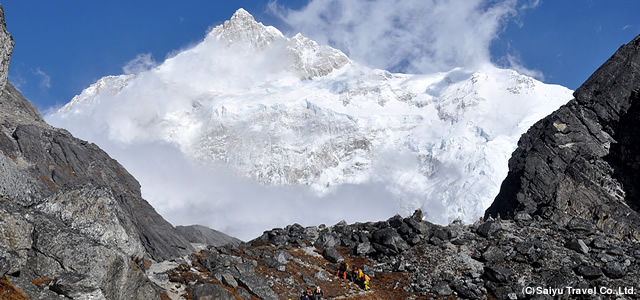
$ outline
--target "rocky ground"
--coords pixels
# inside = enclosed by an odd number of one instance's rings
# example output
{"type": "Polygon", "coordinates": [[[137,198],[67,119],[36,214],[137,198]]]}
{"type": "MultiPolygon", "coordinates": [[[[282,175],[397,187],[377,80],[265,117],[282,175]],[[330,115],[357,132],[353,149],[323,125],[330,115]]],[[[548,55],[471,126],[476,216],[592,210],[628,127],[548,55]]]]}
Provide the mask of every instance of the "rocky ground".
{"type": "Polygon", "coordinates": [[[417,211],[413,216],[405,218],[395,216],[386,221],[350,224],[340,223],[330,227],[303,227],[297,224],[268,231],[254,241],[236,246],[210,247],[192,255],[177,267],[157,276],[183,288],[172,297],[190,299],[297,299],[303,290],[319,286],[325,290],[328,299],[442,299],[452,298],[475,299],[585,299],[638,298],[640,245],[631,241],[609,237],[590,223],[576,222],[563,226],[523,213],[518,214],[515,220],[491,220],[470,225],[454,223],[444,227],[421,221],[421,212],[417,211]],[[364,291],[359,286],[334,276],[338,266],[343,259],[352,266],[364,267],[372,278],[372,290],[364,291]],[[537,288],[563,289],[563,296],[540,295],[534,298],[529,294],[537,288]],[[596,288],[598,296],[577,295],[575,290],[569,292],[566,287],[581,289],[596,288]],[[629,294],[612,294],[626,289],[629,294]]]}

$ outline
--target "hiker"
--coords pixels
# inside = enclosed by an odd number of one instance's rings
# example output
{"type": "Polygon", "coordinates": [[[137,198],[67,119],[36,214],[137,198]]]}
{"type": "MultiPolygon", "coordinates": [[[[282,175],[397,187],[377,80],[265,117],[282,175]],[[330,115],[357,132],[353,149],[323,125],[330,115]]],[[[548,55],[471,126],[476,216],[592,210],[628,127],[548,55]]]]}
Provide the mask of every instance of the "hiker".
{"type": "Polygon", "coordinates": [[[359,270],[357,266],[354,266],[352,271],[351,274],[351,281],[355,283],[357,283],[356,281],[358,277],[359,270]]]}
{"type": "Polygon", "coordinates": [[[356,283],[360,286],[363,287],[364,283],[364,274],[362,269],[359,269],[357,273],[356,279],[353,281],[356,283]]]}
{"type": "Polygon", "coordinates": [[[318,286],[317,286],[313,293],[314,300],[320,300],[324,297],[324,293],[322,289],[318,286]]]}
{"type": "Polygon", "coordinates": [[[348,263],[347,263],[343,261],[340,266],[337,272],[336,271],[336,275],[337,277],[341,277],[344,279],[346,279],[347,273],[348,267],[349,269],[348,263]]]}
{"type": "Polygon", "coordinates": [[[314,297],[310,289],[306,289],[308,290],[303,291],[302,296],[301,295],[300,300],[313,300],[314,298],[314,297]]]}
{"type": "Polygon", "coordinates": [[[363,287],[365,291],[371,290],[370,289],[370,279],[371,279],[368,275],[366,269],[363,273],[363,287]]]}

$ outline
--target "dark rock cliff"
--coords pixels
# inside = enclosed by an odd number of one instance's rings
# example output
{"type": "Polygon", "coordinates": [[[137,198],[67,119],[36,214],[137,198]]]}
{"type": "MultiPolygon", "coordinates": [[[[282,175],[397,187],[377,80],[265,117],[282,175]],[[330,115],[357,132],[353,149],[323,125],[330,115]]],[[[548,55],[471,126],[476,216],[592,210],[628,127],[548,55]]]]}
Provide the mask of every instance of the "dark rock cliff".
{"type": "Polygon", "coordinates": [[[7,280],[35,299],[63,296],[71,298],[112,299],[158,299],[157,288],[147,279],[142,268],[144,260],[163,260],[193,252],[192,246],[141,197],[139,184],[124,168],[95,145],[75,138],[66,131],[52,127],[45,123],[37,109],[22,96],[7,80],[9,62],[13,41],[4,25],[4,14],[0,7],[0,156],[0,277],[7,275],[7,280]]]}
{"type": "Polygon", "coordinates": [[[487,211],[485,217],[500,215],[504,218],[512,218],[519,212],[539,215],[562,225],[583,221],[591,222],[608,234],[640,240],[640,145],[640,35],[628,44],[624,45],[587,80],[574,94],[575,99],[534,125],[520,140],[517,148],[509,162],[509,172],[495,201],[487,211]]]}

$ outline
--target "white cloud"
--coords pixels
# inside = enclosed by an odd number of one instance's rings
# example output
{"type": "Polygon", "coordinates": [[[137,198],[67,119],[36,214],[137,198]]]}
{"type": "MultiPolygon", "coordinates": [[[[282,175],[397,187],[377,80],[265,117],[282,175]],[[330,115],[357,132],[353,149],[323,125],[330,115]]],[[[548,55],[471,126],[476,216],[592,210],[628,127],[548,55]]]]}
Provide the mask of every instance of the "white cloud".
{"type": "Polygon", "coordinates": [[[396,201],[388,201],[394,197],[383,185],[375,182],[359,185],[343,185],[334,192],[320,197],[305,186],[271,187],[261,185],[252,180],[235,176],[232,172],[221,168],[212,170],[186,158],[174,145],[156,141],[125,144],[106,139],[104,134],[91,139],[120,163],[139,181],[142,187],[142,194],[162,216],[175,225],[202,224],[247,241],[259,236],[263,231],[296,223],[306,226],[316,226],[322,223],[332,225],[343,219],[349,222],[361,222],[387,219],[395,212],[400,210],[396,201]]]}
{"type": "MultiPolygon", "coordinates": [[[[440,71],[448,71],[457,67],[475,69],[496,60],[511,61],[508,59],[492,58],[489,47],[504,29],[509,20],[519,23],[518,15],[525,10],[537,8],[541,4],[541,0],[528,0],[524,1],[508,0],[491,1],[485,0],[452,1],[428,0],[354,0],[350,1],[334,0],[311,0],[308,5],[299,10],[288,9],[275,1],[269,2],[269,10],[290,26],[296,32],[300,32],[322,44],[328,44],[342,50],[353,59],[369,66],[397,72],[420,73],[430,73],[440,71]]],[[[527,74],[540,72],[526,69],[522,63],[508,67],[517,68],[527,74]]]]}
{"type": "Polygon", "coordinates": [[[126,74],[137,74],[151,69],[157,66],[157,64],[150,53],[143,54],[139,54],[133,59],[126,63],[122,68],[123,72],[126,74]]]}
{"type": "Polygon", "coordinates": [[[292,10],[284,8],[273,2],[269,6],[272,11],[294,29],[319,42],[332,45],[344,51],[353,59],[375,67],[396,71],[427,73],[435,71],[445,71],[458,67],[473,67],[490,62],[489,44],[498,36],[507,18],[516,14],[516,1],[503,1],[491,2],[479,0],[459,1],[409,0],[396,1],[378,0],[371,1],[365,0],[342,1],[336,0],[321,1],[315,0],[300,10],[292,10]]]}
{"type": "Polygon", "coordinates": [[[506,66],[514,70],[523,75],[529,76],[535,78],[539,80],[544,80],[544,75],[541,71],[534,69],[527,68],[522,61],[519,55],[515,54],[507,54],[504,60],[506,66]]]}
{"type": "Polygon", "coordinates": [[[46,88],[50,88],[51,86],[51,80],[50,76],[43,71],[39,68],[35,68],[37,69],[33,70],[33,74],[38,75],[36,76],[40,77],[40,86],[46,88]]]}
{"type": "Polygon", "coordinates": [[[521,10],[528,9],[532,9],[536,8],[542,4],[542,1],[540,0],[527,0],[529,1],[524,1],[524,2],[520,7],[521,10]]]}

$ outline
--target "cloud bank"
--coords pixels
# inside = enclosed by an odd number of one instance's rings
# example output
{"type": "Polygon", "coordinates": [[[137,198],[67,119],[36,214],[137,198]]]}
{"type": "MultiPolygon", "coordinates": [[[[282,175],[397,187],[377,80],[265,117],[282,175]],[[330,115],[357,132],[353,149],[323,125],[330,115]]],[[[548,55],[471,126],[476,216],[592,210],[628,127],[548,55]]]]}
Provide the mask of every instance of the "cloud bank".
{"type": "MultiPolygon", "coordinates": [[[[524,10],[536,8],[540,4],[539,0],[524,1],[508,0],[493,1],[481,0],[456,1],[430,0],[352,0],[348,1],[334,0],[313,0],[300,10],[292,10],[280,5],[275,1],[270,2],[269,10],[292,28],[317,41],[321,44],[328,44],[342,50],[352,59],[370,66],[396,72],[411,73],[427,73],[447,71],[457,67],[464,67],[474,70],[483,65],[492,63],[490,44],[497,39],[509,20],[513,20],[524,10]]],[[[539,76],[541,72],[528,70],[520,63],[512,59],[501,59],[509,68],[516,67],[527,74],[539,76]]]]}
{"type": "Polygon", "coordinates": [[[344,219],[349,222],[361,222],[387,219],[397,211],[401,210],[391,193],[385,189],[384,185],[376,182],[359,185],[343,185],[331,193],[322,196],[318,195],[305,186],[264,186],[250,179],[234,176],[234,172],[222,168],[212,169],[188,158],[174,145],[158,141],[151,142],[121,143],[101,137],[97,137],[92,140],[125,167],[141,184],[143,197],[165,218],[174,225],[201,224],[221,231],[246,241],[258,237],[263,231],[296,223],[308,226],[323,224],[332,225],[344,219]]]}

